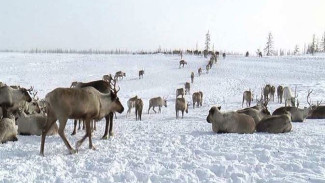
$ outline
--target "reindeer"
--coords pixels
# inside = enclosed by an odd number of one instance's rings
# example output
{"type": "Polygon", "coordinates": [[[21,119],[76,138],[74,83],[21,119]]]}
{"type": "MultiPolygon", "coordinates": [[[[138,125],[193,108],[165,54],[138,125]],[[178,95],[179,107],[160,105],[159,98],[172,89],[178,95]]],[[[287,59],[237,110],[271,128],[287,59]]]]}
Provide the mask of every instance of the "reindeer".
{"type": "Polygon", "coordinates": [[[199,92],[195,92],[192,94],[193,108],[194,110],[195,106],[195,102],[197,105],[197,107],[202,106],[202,102],[203,94],[200,90],[199,92]]]}
{"type": "Polygon", "coordinates": [[[264,103],[262,99],[256,102],[259,104],[253,107],[245,108],[246,109],[237,110],[236,112],[245,114],[251,116],[254,120],[256,126],[264,117],[271,115],[270,114],[270,112],[269,112],[267,107],[268,101],[264,101],[264,103]]]}
{"type": "Polygon", "coordinates": [[[111,82],[113,78],[111,74],[107,74],[109,75],[103,75],[102,80],[107,82],[110,83],[111,82]]]}
{"type": "Polygon", "coordinates": [[[264,96],[264,100],[268,100],[269,99],[269,95],[271,91],[271,85],[268,84],[264,87],[263,92],[264,96]]]}
{"type": "Polygon", "coordinates": [[[206,73],[209,73],[210,67],[209,63],[207,66],[206,64],[206,73]]]}
{"type": "Polygon", "coordinates": [[[70,88],[72,88],[76,87],[76,86],[78,83],[79,82],[75,81],[71,83],[70,88]]]}
{"type": "MultiPolygon", "coordinates": [[[[35,114],[27,115],[24,111],[20,110],[18,113],[18,117],[16,122],[18,126],[18,133],[22,135],[35,135],[40,136],[46,123],[46,115],[44,114],[35,114]]],[[[46,135],[56,135],[58,132],[58,127],[56,123],[54,123],[54,124],[50,129],[46,135]]]]}
{"type": "Polygon", "coordinates": [[[46,124],[44,129],[42,132],[40,154],[44,156],[44,147],[46,135],[49,130],[58,119],[59,121],[59,134],[71,154],[76,153],[83,142],[88,136],[89,140],[89,149],[95,149],[92,143],[90,123],[91,120],[99,120],[107,116],[111,113],[116,111],[122,113],[124,109],[117,96],[117,91],[114,83],[114,87],[110,93],[106,93],[104,94],[92,87],[78,88],[57,88],[47,94],[45,98],[46,102],[47,116],[46,124]],[[81,119],[85,121],[86,127],[86,133],[84,137],[76,143],[76,150],[73,149],[68,141],[65,136],[64,130],[68,119],[81,119]]]}
{"type": "Polygon", "coordinates": [[[136,120],[140,119],[139,120],[141,121],[143,106],[144,105],[142,99],[138,98],[137,100],[136,98],[135,105],[135,110],[136,120]]]}
{"type": "MultiPolygon", "coordinates": [[[[86,83],[80,82],[77,83],[75,87],[78,88],[93,87],[102,93],[111,93],[112,87],[114,87],[115,89],[116,84],[116,80],[112,79],[110,83],[102,80],[98,80],[86,83]]],[[[114,134],[113,131],[113,116],[114,116],[113,112],[104,117],[106,121],[105,131],[103,136],[102,139],[107,139],[114,134]]],[[[76,133],[77,120],[75,118],[74,125],[74,129],[71,135],[77,134],[76,133]]],[[[94,130],[96,127],[96,123],[93,123],[94,130]]],[[[81,121],[79,119],[79,130],[80,128],[80,123],[81,121]]]]}
{"type": "Polygon", "coordinates": [[[182,99],[185,94],[185,92],[184,88],[178,88],[176,91],[176,99],[180,94],[182,97],[182,99]]]}
{"type": "Polygon", "coordinates": [[[270,91],[270,99],[271,97],[274,103],[274,101],[275,87],[276,86],[271,86],[270,91]]]}
{"type": "Polygon", "coordinates": [[[220,111],[221,107],[218,107],[214,106],[209,110],[209,114],[207,117],[207,121],[208,123],[212,123],[212,128],[213,132],[218,133],[241,133],[239,134],[248,133],[253,133],[255,130],[255,123],[253,118],[245,114],[238,113],[233,111],[229,112],[222,112],[220,111]]]}
{"type": "Polygon", "coordinates": [[[190,84],[191,83],[187,82],[185,84],[185,96],[187,93],[190,94],[190,84]]]}
{"type": "Polygon", "coordinates": [[[120,71],[116,72],[116,73],[114,77],[115,80],[118,80],[119,78],[123,79],[123,77],[126,77],[126,73],[122,72],[123,71],[120,71]]]}
{"type": "Polygon", "coordinates": [[[195,82],[194,81],[194,72],[191,72],[191,83],[195,82]]]}
{"type": "Polygon", "coordinates": [[[307,117],[308,116],[314,111],[314,109],[318,107],[311,104],[310,95],[313,91],[314,90],[308,90],[307,98],[307,102],[309,105],[309,107],[305,107],[302,109],[299,108],[294,106],[281,107],[275,110],[272,115],[281,115],[287,113],[285,112],[290,112],[291,116],[291,121],[294,122],[303,122],[307,117]]]}
{"type": "Polygon", "coordinates": [[[15,119],[13,118],[4,118],[0,119],[0,143],[6,143],[8,141],[17,141],[17,126],[15,124],[15,119]]]}
{"type": "Polygon", "coordinates": [[[263,118],[256,126],[256,131],[259,132],[277,133],[281,133],[290,132],[292,128],[291,120],[291,116],[290,112],[286,112],[285,114],[279,115],[274,115],[263,118]]]}
{"type": "Polygon", "coordinates": [[[201,66],[198,70],[198,75],[200,76],[202,74],[202,70],[201,66]]]}
{"type": "Polygon", "coordinates": [[[187,102],[184,98],[176,98],[175,106],[176,114],[176,119],[178,119],[179,113],[180,110],[182,113],[182,119],[184,115],[184,110],[187,114],[188,112],[188,108],[189,104],[187,102]]]}
{"type": "Polygon", "coordinates": [[[144,72],[144,70],[140,70],[139,73],[139,79],[142,78],[143,78],[144,72]]]}
{"type": "Polygon", "coordinates": [[[283,93],[284,91],[283,86],[279,85],[277,88],[277,91],[278,103],[282,104],[280,103],[282,103],[283,93]]]}
{"type": "Polygon", "coordinates": [[[131,109],[135,107],[135,102],[138,98],[137,94],[135,97],[130,98],[127,102],[128,109],[127,114],[130,114],[131,110],[131,109]]]}
{"type": "Polygon", "coordinates": [[[18,110],[20,103],[20,102],[24,101],[31,102],[32,100],[28,92],[30,90],[26,90],[25,88],[14,89],[8,86],[4,86],[0,88],[0,107],[2,108],[3,118],[8,118],[9,116],[8,112],[9,113],[13,111],[18,110]]]}
{"type": "Polygon", "coordinates": [[[284,87],[283,91],[283,95],[285,102],[285,106],[295,106],[296,104],[296,102],[295,101],[298,96],[296,93],[296,87],[295,89],[295,93],[294,97],[293,95],[290,88],[288,87],[284,87]]]}
{"type": "Polygon", "coordinates": [[[159,113],[161,113],[161,107],[163,106],[167,107],[167,100],[165,98],[157,97],[156,98],[152,98],[149,100],[149,104],[148,113],[149,115],[149,111],[152,106],[154,113],[155,111],[156,114],[156,111],[154,109],[154,108],[158,106],[159,110],[159,113]]]}
{"type": "Polygon", "coordinates": [[[184,69],[184,65],[187,65],[187,62],[185,60],[181,60],[179,63],[179,68],[181,68],[181,65],[184,69]]]}
{"type": "Polygon", "coordinates": [[[325,106],[320,106],[321,104],[321,102],[317,102],[317,104],[315,108],[313,108],[313,109],[308,116],[307,119],[325,119],[325,106]]]}
{"type": "Polygon", "coordinates": [[[242,104],[242,108],[243,106],[244,101],[246,101],[246,106],[249,107],[250,107],[251,101],[253,101],[253,98],[251,90],[247,91],[244,91],[243,95],[242,104]]]}

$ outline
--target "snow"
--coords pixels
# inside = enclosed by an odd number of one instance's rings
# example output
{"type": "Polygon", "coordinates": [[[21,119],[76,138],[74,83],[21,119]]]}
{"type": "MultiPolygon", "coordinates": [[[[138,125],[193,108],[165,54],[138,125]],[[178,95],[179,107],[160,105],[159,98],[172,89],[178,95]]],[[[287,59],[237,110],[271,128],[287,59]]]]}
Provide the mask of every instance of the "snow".
{"type": "MultiPolygon", "coordinates": [[[[88,150],[88,140],[81,146],[78,154],[69,155],[66,147],[58,135],[46,138],[45,149],[45,157],[39,156],[40,136],[18,136],[19,141],[0,144],[0,182],[197,182],[325,182],[325,150],[324,146],[325,120],[307,120],[303,123],[293,123],[293,131],[285,134],[268,134],[264,133],[244,134],[214,134],[209,123],[205,120],[212,105],[221,105],[224,111],[241,109],[242,92],[250,88],[258,97],[262,86],[268,84],[290,86],[293,92],[296,85],[301,108],[307,106],[306,97],[308,89],[315,90],[311,96],[314,102],[325,98],[325,55],[310,56],[272,57],[259,58],[255,57],[229,56],[225,59],[220,58],[207,75],[204,69],[208,61],[204,57],[185,55],[184,59],[189,63],[183,68],[179,68],[179,56],[161,55],[88,55],[0,53],[0,80],[11,85],[18,84],[25,87],[34,86],[41,98],[56,87],[69,87],[72,81],[89,81],[101,79],[102,75],[122,70],[126,72],[126,77],[118,83],[121,89],[119,96],[126,110],[122,114],[118,114],[114,124],[115,136],[107,140],[99,140],[104,132],[104,121],[98,122],[98,130],[93,133],[93,142],[97,150],[88,150]],[[204,94],[203,106],[195,109],[191,107],[183,119],[176,119],[174,103],[176,89],[184,86],[185,82],[189,81],[192,70],[195,74],[194,83],[191,87],[191,93],[201,90],[204,94]],[[136,94],[144,100],[143,121],[135,121],[134,108],[130,116],[126,117],[127,100],[136,94]],[[162,114],[147,113],[149,99],[156,96],[168,97],[168,106],[162,108],[162,114]],[[139,80],[138,73],[141,68],[145,70],[144,78],[139,80]],[[204,74],[197,77],[197,70],[201,66],[204,74]]],[[[71,119],[66,126],[66,135],[72,146],[84,135],[84,131],[78,131],[76,136],[71,136],[73,124],[71,119]]],[[[270,101],[269,108],[271,112],[282,105],[270,101]]],[[[186,99],[191,101],[191,96],[186,94],[186,99]]]]}

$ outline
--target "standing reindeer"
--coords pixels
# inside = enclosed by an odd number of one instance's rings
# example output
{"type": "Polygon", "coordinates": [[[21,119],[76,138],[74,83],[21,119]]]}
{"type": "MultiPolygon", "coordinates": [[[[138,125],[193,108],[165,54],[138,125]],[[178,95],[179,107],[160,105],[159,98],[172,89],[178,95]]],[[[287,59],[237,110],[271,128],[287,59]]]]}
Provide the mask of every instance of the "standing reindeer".
{"type": "Polygon", "coordinates": [[[296,102],[295,101],[298,96],[296,93],[296,87],[295,90],[295,95],[293,95],[291,89],[288,87],[284,87],[283,91],[283,95],[285,102],[285,106],[295,106],[296,104],[296,102]]]}
{"type": "Polygon", "coordinates": [[[283,86],[279,85],[277,88],[277,93],[278,103],[280,103],[281,105],[282,101],[284,89],[283,86]]]}
{"type": "Polygon", "coordinates": [[[136,96],[131,98],[127,101],[128,111],[127,109],[127,114],[126,115],[130,114],[131,113],[131,109],[135,107],[135,103],[138,98],[137,94],[136,96]]]}
{"type": "Polygon", "coordinates": [[[190,94],[190,84],[191,83],[187,82],[185,84],[185,95],[188,94],[190,94]]]}
{"type": "Polygon", "coordinates": [[[199,92],[194,92],[192,96],[193,106],[193,110],[195,107],[195,102],[197,105],[197,107],[202,106],[203,94],[200,90],[199,92]]]}
{"type": "Polygon", "coordinates": [[[139,73],[139,79],[142,78],[143,78],[144,72],[144,70],[140,70],[139,73]]]}
{"type": "Polygon", "coordinates": [[[135,108],[136,120],[140,119],[139,120],[141,121],[143,106],[144,105],[142,99],[138,98],[137,100],[136,98],[135,104],[135,108]]]}
{"type": "Polygon", "coordinates": [[[253,102],[253,98],[251,90],[247,91],[244,91],[243,95],[242,104],[242,108],[243,106],[244,101],[246,101],[246,106],[249,107],[250,107],[251,103],[252,100],[253,102]]]}
{"type": "Polygon", "coordinates": [[[191,72],[191,83],[195,82],[194,81],[194,72],[191,72]]]}
{"type": "Polygon", "coordinates": [[[272,98],[273,103],[274,101],[275,87],[276,86],[271,86],[270,91],[270,98],[272,98]]]}
{"type": "Polygon", "coordinates": [[[155,98],[151,98],[149,101],[149,106],[148,113],[149,115],[149,111],[152,106],[154,112],[157,113],[154,109],[154,108],[158,106],[159,110],[159,113],[161,113],[161,107],[163,106],[167,107],[167,100],[165,98],[157,97],[155,98]]]}
{"type": "Polygon", "coordinates": [[[210,67],[209,63],[207,66],[206,64],[206,73],[209,73],[210,67]]]}
{"type": "Polygon", "coordinates": [[[269,95],[271,91],[271,85],[268,84],[264,87],[263,92],[264,96],[264,100],[268,100],[269,99],[269,95]]]}
{"type": "Polygon", "coordinates": [[[182,99],[185,94],[185,92],[184,88],[178,88],[176,91],[176,99],[180,94],[182,97],[182,99]]]}
{"type": "Polygon", "coordinates": [[[114,77],[115,80],[118,80],[119,78],[123,79],[123,77],[126,77],[126,73],[121,71],[120,71],[116,72],[116,73],[114,77]]]}
{"type": "Polygon", "coordinates": [[[184,65],[187,65],[187,62],[185,60],[181,60],[179,63],[179,68],[181,68],[181,64],[184,69],[184,65]]]}
{"type": "Polygon", "coordinates": [[[202,70],[201,66],[198,70],[198,75],[200,76],[202,74],[202,70]]]}

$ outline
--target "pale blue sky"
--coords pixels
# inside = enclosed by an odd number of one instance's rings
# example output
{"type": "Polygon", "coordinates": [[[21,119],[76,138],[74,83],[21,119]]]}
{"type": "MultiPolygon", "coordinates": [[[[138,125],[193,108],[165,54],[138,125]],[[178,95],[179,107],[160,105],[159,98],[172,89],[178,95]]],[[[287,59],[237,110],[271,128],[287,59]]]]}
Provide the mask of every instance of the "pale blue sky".
{"type": "Polygon", "coordinates": [[[272,32],[276,48],[293,49],[296,44],[302,45],[310,41],[314,33],[320,38],[325,31],[325,0],[187,0],[165,0],[161,1],[147,0],[13,0],[0,0],[0,49],[25,49],[38,48],[47,49],[60,48],[87,49],[91,48],[104,50],[117,48],[122,49],[135,50],[148,49],[153,50],[159,47],[166,48],[179,48],[183,49],[190,48],[194,49],[197,42],[200,49],[204,47],[205,34],[209,29],[211,36],[211,41],[217,50],[231,50],[243,52],[247,50],[254,51],[258,48],[263,50],[268,32],[272,32]]]}

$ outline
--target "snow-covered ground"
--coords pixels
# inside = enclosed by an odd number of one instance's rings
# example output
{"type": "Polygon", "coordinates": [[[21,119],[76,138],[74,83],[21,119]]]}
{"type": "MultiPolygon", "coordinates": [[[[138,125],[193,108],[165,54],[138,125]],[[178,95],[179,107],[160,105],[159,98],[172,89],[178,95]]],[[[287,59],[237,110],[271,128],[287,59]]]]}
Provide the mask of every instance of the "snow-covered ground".
{"type": "MultiPolygon", "coordinates": [[[[306,94],[308,89],[313,89],[312,101],[325,99],[325,55],[314,56],[278,57],[260,58],[254,57],[228,56],[225,60],[221,58],[208,74],[197,76],[198,67],[206,68],[207,60],[202,57],[184,55],[189,64],[179,70],[179,56],[151,55],[84,55],[0,53],[0,81],[11,85],[18,84],[25,87],[34,86],[42,99],[47,93],[57,87],[69,87],[72,81],[89,81],[101,79],[103,75],[121,70],[126,72],[126,78],[119,82],[120,89],[119,96],[125,108],[128,99],[136,94],[144,100],[144,108],[143,121],[135,121],[134,109],[130,116],[126,117],[126,112],[117,115],[114,128],[115,136],[108,140],[99,140],[103,133],[104,121],[98,122],[98,129],[93,135],[93,142],[97,150],[88,150],[88,141],[85,141],[78,154],[68,155],[67,149],[59,136],[47,137],[45,145],[45,157],[39,156],[40,136],[18,136],[19,141],[0,144],[0,182],[325,182],[325,120],[307,120],[303,123],[294,123],[292,132],[284,134],[267,134],[263,133],[245,134],[213,134],[210,124],[206,122],[208,111],[212,105],[221,105],[223,110],[236,110],[241,108],[242,92],[250,88],[258,97],[262,86],[266,84],[290,86],[294,90],[296,85],[300,106],[306,106],[306,94]],[[193,70],[196,76],[190,93],[201,90],[204,94],[203,107],[194,109],[191,107],[183,119],[175,119],[175,89],[184,86],[185,81],[190,81],[190,74],[193,70]],[[162,107],[162,114],[147,113],[149,99],[157,96],[168,97],[168,108],[162,107]],[[141,69],[145,69],[144,79],[139,80],[137,72],[141,69]]],[[[72,145],[83,136],[84,132],[79,131],[76,136],[71,136],[73,124],[71,120],[66,127],[67,138],[72,145]]],[[[271,112],[281,105],[270,101],[269,108],[271,112]]],[[[190,101],[191,95],[185,97],[190,101]]]]}

